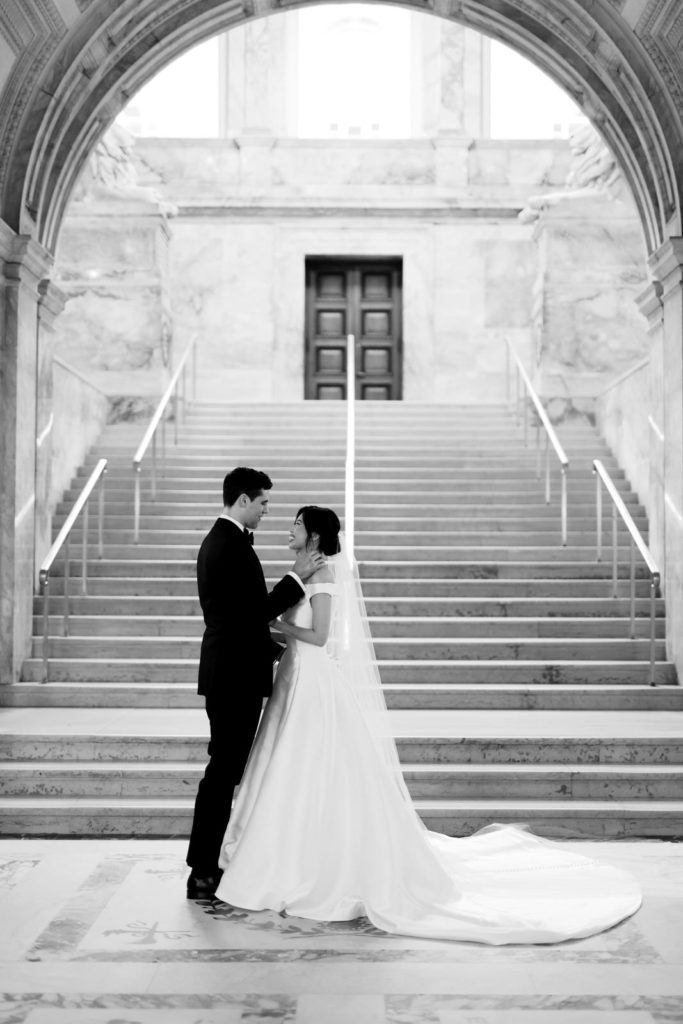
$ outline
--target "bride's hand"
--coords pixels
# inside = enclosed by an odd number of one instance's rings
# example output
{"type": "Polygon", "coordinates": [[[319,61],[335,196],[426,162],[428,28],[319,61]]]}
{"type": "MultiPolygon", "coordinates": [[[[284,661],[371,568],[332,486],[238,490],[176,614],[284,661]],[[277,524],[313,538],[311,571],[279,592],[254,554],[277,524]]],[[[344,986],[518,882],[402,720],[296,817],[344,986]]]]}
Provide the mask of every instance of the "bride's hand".
{"type": "Polygon", "coordinates": [[[312,552],[300,551],[291,570],[296,573],[301,580],[306,580],[325,564],[325,558],[319,551],[310,551],[312,552]]]}

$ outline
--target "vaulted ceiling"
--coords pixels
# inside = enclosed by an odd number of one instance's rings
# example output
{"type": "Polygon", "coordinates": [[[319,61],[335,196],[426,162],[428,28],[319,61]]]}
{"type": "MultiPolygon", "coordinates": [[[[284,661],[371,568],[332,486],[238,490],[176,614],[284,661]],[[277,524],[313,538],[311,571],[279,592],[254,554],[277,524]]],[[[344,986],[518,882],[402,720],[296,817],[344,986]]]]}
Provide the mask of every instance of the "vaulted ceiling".
{"type": "MultiPolygon", "coordinates": [[[[64,211],[74,184],[93,145],[132,95],[150,77],[181,52],[210,35],[249,19],[306,3],[291,4],[284,0],[109,0],[0,0],[0,216],[13,230],[29,235],[53,252],[64,211]]],[[[402,5],[458,21],[504,41],[535,62],[569,92],[594,123],[620,163],[638,205],[648,251],[655,251],[666,238],[681,235],[683,195],[683,3],[679,0],[402,0],[402,5]]]]}

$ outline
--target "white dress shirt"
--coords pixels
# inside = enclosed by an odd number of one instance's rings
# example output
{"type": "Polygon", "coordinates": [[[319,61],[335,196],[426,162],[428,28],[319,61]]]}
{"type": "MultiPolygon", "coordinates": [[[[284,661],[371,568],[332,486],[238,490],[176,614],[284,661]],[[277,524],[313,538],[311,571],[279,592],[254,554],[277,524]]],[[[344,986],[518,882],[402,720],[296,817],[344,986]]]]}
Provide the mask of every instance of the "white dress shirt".
{"type": "MultiPolygon", "coordinates": [[[[245,531],[246,527],[236,519],[224,512],[222,512],[219,517],[229,521],[236,525],[241,531],[245,531]]],[[[292,576],[301,587],[303,591],[305,589],[304,584],[298,575],[293,570],[289,570],[286,574],[292,576]]]]}

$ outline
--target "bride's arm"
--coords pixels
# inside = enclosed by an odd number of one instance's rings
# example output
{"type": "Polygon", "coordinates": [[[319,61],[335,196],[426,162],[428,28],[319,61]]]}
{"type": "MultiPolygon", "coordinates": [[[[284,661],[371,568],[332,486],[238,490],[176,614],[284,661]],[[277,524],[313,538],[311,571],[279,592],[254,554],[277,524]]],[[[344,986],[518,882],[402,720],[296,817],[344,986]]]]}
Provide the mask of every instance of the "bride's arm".
{"type": "Polygon", "coordinates": [[[312,628],[299,627],[279,618],[275,621],[275,625],[284,636],[322,647],[327,641],[329,633],[331,617],[331,595],[325,593],[313,594],[311,599],[312,615],[312,628]]]}

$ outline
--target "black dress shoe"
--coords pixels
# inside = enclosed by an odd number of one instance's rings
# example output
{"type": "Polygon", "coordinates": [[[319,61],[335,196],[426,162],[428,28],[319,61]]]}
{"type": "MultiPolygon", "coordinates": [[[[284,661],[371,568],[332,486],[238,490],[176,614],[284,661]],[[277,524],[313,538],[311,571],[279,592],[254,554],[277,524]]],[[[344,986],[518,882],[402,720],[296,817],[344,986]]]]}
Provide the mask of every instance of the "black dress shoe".
{"type": "Polygon", "coordinates": [[[191,873],[187,881],[187,898],[192,900],[213,899],[220,880],[220,875],[212,875],[201,877],[191,873]]]}

